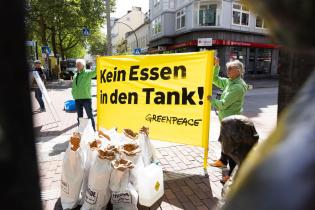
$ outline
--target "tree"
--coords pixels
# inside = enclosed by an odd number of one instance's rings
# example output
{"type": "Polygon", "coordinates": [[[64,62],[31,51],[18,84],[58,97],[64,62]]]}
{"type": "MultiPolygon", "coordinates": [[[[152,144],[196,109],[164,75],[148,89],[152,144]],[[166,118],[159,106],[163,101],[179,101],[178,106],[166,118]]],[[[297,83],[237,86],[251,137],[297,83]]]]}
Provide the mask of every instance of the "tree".
{"type": "Polygon", "coordinates": [[[106,37],[100,32],[102,31],[98,31],[93,34],[88,38],[88,42],[90,46],[88,51],[92,56],[101,55],[105,55],[106,53],[107,46],[106,37]]]}
{"type": "Polygon", "coordinates": [[[121,39],[117,44],[115,47],[115,48],[117,52],[115,53],[121,55],[124,54],[128,54],[127,40],[121,39]]]}
{"type": "MultiPolygon", "coordinates": [[[[82,29],[85,27],[90,28],[91,34],[98,32],[105,19],[105,5],[103,0],[49,0],[51,1],[43,0],[29,0],[26,7],[27,13],[26,23],[28,30],[28,37],[31,37],[36,40],[39,40],[41,45],[49,45],[52,47],[55,57],[58,53],[64,60],[65,57],[71,49],[80,46],[83,48],[84,38],[82,34],[82,29]]],[[[112,9],[116,0],[111,0],[112,9]]]]}

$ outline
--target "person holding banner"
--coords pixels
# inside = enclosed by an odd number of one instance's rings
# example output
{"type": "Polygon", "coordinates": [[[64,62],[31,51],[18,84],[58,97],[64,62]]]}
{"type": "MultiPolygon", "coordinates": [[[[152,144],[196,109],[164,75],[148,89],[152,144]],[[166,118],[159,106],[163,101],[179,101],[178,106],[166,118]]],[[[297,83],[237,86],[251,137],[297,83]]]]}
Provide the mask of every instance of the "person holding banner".
{"type": "MultiPolygon", "coordinates": [[[[227,78],[220,77],[219,74],[220,69],[219,62],[219,58],[215,58],[215,63],[213,79],[213,84],[219,88],[223,90],[220,99],[211,99],[211,103],[218,112],[218,116],[221,123],[223,118],[233,115],[241,114],[243,109],[244,99],[246,93],[248,89],[248,85],[244,81],[242,78],[244,71],[244,65],[238,60],[231,61],[226,64],[227,68],[227,78]]],[[[222,152],[220,159],[210,164],[210,166],[217,167],[223,167],[229,165],[229,171],[228,175],[223,176],[222,183],[225,183],[229,178],[236,164],[235,163],[232,158],[222,152]]]]}
{"type": "MultiPolygon", "coordinates": [[[[35,97],[38,102],[40,106],[39,111],[44,112],[46,111],[44,102],[42,97],[42,93],[40,89],[36,83],[35,79],[33,78],[34,79],[33,81],[35,93],[35,97]]],[[[41,61],[39,60],[34,61],[34,67],[33,71],[37,71],[40,77],[45,83],[46,79],[45,75],[41,66],[41,61]]]]}
{"type": "Polygon", "coordinates": [[[96,70],[86,70],[85,66],[86,66],[85,60],[83,59],[77,59],[76,62],[77,73],[74,76],[72,84],[72,95],[75,101],[76,108],[77,112],[77,117],[78,123],[79,125],[79,118],[83,117],[83,107],[89,119],[91,119],[92,125],[95,132],[95,123],[92,111],[91,83],[91,79],[95,77],[96,77],[96,70]]]}

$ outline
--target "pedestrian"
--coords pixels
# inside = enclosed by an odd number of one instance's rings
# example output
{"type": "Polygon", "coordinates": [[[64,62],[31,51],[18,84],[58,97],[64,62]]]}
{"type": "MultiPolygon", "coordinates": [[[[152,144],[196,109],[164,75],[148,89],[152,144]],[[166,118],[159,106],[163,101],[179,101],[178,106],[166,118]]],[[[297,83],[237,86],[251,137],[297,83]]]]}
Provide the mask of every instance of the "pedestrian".
{"type": "Polygon", "coordinates": [[[218,210],[222,207],[225,201],[225,197],[230,188],[237,176],[238,169],[240,168],[243,162],[249,153],[259,140],[259,136],[252,121],[248,118],[244,116],[240,115],[231,115],[231,116],[224,118],[221,123],[221,128],[220,132],[219,141],[222,146],[222,151],[227,155],[233,159],[236,164],[236,166],[233,171],[230,177],[225,184],[222,190],[222,200],[219,201],[218,210]]]}
{"type": "MultiPolygon", "coordinates": [[[[35,97],[38,102],[40,106],[39,111],[42,112],[46,111],[44,102],[42,97],[42,93],[39,87],[36,83],[35,79],[33,80],[35,95],[35,97]]],[[[41,66],[41,61],[39,60],[35,60],[34,62],[34,66],[33,71],[37,71],[40,77],[45,84],[46,81],[46,77],[43,70],[41,66]]]]}
{"type": "MultiPolygon", "coordinates": [[[[227,70],[227,78],[220,77],[219,74],[220,68],[219,64],[219,60],[220,59],[216,58],[213,76],[213,84],[219,88],[223,90],[221,95],[219,99],[210,99],[213,106],[218,112],[218,116],[221,123],[223,118],[233,115],[241,114],[243,109],[244,99],[246,93],[248,89],[248,85],[244,81],[242,78],[244,71],[244,65],[238,60],[231,61],[226,64],[227,70]]],[[[225,183],[229,178],[235,166],[235,163],[232,158],[221,152],[221,157],[213,163],[210,163],[210,166],[217,167],[224,167],[229,165],[229,170],[228,175],[223,176],[221,183],[225,183]]]]}
{"type": "Polygon", "coordinates": [[[72,84],[72,95],[75,101],[76,108],[77,112],[77,117],[78,123],[79,125],[79,118],[83,117],[83,107],[89,119],[91,119],[92,125],[95,132],[95,123],[92,111],[91,89],[91,79],[95,77],[96,75],[96,71],[95,69],[91,70],[86,70],[86,64],[84,59],[77,59],[76,62],[77,73],[74,76],[72,84]]]}

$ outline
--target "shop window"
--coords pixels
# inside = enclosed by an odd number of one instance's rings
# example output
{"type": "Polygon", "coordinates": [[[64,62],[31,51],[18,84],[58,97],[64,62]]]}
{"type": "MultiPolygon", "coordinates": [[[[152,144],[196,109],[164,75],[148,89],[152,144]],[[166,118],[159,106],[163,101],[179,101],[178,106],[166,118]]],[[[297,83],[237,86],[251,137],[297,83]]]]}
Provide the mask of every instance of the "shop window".
{"type": "Polygon", "coordinates": [[[257,51],[256,68],[256,72],[259,74],[269,74],[271,70],[271,63],[272,53],[271,49],[258,49],[257,51]]]}
{"type": "Polygon", "coordinates": [[[233,4],[232,17],[232,23],[235,25],[248,26],[249,24],[249,12],[248,8],[245,7],[240,4],[233,4]]]}
{"type": "Polygon", "coordinates": [[[179,30],[185,27],[185,20],[186,16],[185,13],[185,9],[183,9],[181,10],[176,13],[176,30],[179,30]]]}
{"type": "Polygon", "coordinates": [[[235,59],[240,60],[245,66],[246,61],[245,63],[246,59],[246,48],[242,47],[231,47],[230,60],[237,60],[235,59]]]}
{"type": "Polygon", "coordinates": [[[217,5],[215,4],[204,4],[206,5],[201,4],[199,7],[199,26],[214,26],[218,25],[217,22],[218,21],[217,14],[217,5]]]}
{"type": "Polygon", "coordinates": [[[250,74],[270,74],[271,70],[271,64],[272,54],[272,50],[270,49],[264,49],[254,48],[250,48],[249,62],[248,71],[247,73],[250,74]]]}
{"type": "Polygon", "coordinates": [[[158,17],[152,21],[151,26],[152,26],[151,30],[152,28],[152,34],[155,35],[161,33],[161,16],[158,17]]]}

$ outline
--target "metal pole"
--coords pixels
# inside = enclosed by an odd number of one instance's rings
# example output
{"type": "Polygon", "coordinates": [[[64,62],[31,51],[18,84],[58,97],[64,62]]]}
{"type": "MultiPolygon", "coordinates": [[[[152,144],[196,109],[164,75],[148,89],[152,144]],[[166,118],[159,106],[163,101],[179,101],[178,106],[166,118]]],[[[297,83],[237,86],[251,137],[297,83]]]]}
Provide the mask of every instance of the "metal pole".
{"type": "Polygon", "coordinates": [[[106,2],[106,13],[107,29],[107,55],[110,56],[112,55],[112,47],[111,32],[111,28],[110,11],[110,0],[105,0],[106,2]]]}
{"type": "Polygon", "coordinates": [[[132,29],[130,30],[134,33],[136,40],[137,48],[139,48],[138,41],[138,39],[136,33],[132,27],[127,24],[123,22],[116,21],[115,23],[120,23],[125,25],[126,26],[130,29],[132,29]]]}

